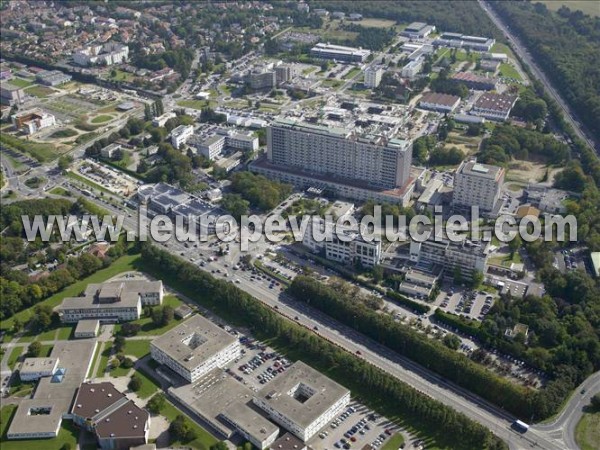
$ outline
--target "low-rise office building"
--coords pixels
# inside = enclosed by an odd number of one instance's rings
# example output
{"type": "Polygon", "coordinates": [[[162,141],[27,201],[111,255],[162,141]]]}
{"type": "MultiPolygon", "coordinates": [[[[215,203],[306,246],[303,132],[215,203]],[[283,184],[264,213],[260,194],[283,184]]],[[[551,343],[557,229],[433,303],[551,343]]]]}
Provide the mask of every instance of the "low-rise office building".
{"type": "Polygon", "coordinates": [[[115,156],[116,152],[121,150],[122,146],[116,143],[112,143],[100,149],[100,153],[103,158],[111,159],[115,156]]]}
{"type": "Polygon", "coordinates": [[[454,82],[461,83],[465,84],[469,89],[478,90],[485,90],[483,91],[495,90],[497,87],[498,81],[496,78],[480,76],[470,72],[459,72],[451,76],[451,78],[454,82]]]}
{"type": "Polygon", "coordinates": [[[151,355],[154,360],[165,365],[180,375],[189,382],[194,382],[207,373],[216,368],[222,368],[240,355],[240,344],[237,338],[228,333],[200,315],[195,315],[170,331],[152,341],[151,346],[151,355]]]}
{"type": "Polygon", "coordinates": [[[92,338],[98,336],[100,328],[100,321],[96,319],[89,320],[79,320],[75,329],[74,334],[74,338],[92,338]]]}
{"type": "Polygon", "coordinates": [[[424,61],[421,57],[417,59],[413,60],[408,63],[403,67],[401,71],[401,76],[404,78],[414,79],[423,68],[424,61]]]}
{"type": "Polygon", "coordinates": [[[50,357],[32,357],[30,358],[26,358],[19,369],[19,376],[22,381],[35,381],[43,377],[50,377],[54,375],[58,369],[59,359],[50,357]]]}
{"type": "Polygon", "coordinates": [[[325,43],[317,43],[311,50],[311,56],[316,57],[314,58],[328,59],[345,62],[364,62],[371,53],[369,50],[336,45],[325,43]]]}
{"type": "Polygon", "coordinates": [[[64,84],[72,80],[72,76],[57,70],[53,70],[51,71],[43,71],[36,74],[36,81],[42,85],[51,86],[56,86],[64,84]]]}
{"type": "Polygon", "coordinates": [[[103,322],[120,322],[140,319],[142,306],[153,306],[162,304],[164,294],[162,281],[117,281],[100,284],[89,284],[82,297],[70,297],[64,298],[62,304],[56,308],[62,322],[69,323],[87,319],[99,320],[103,322]]]}
{"type": "Polygon", "coordinates": [[[483,117],[490,120],[499,121],[504,121],[508,119],[511,111],[518,99],[518,95],[508,94],[485,93],[474,103],[471,114],[483,117]]]}
{"type": "Polygon", "coordinates": [[[298,360],[294,365],[256,393],[254,403],[268,414],[270,418],[300,439],[305,442],[309,440],[322,428],[335,417],[340,414],[350,401],[350,391],[309,366],[298,360]]]}
{"type": "Polygon", "coordinates": [[[437,27],[420,22],[413,22],[404,29],[401,33],[402,36],[410,37],[408,38],[413,39],[422,39],[428,36],[437,29],[435,28],[437,27]]]}
{"type": "Polygon", "coordinates": [[[76,425],[94,434],[101,449],[106,450],[127,450],[134,446],[147,444],[148,440],[151,420],[149,413],[135,404],[109,382],[85,383],[80,385],[71,410],[72,419],[76,425]]]}
{"type": "Polygon", "coordinates": [[[460,97],[452,95],[440,93],[429,92],[422,97],[419,102],[419,107],[424,109],[446,113],[450,113],[454,111],[460,104],[460,97]]]}
{"type": "Polygon", "coordinates": [[[2,83],[0,86],[0,99],[2,104],[10,106],[23,104],[25,100],[25,93],[24,89],[9,83],[2,83]]]}

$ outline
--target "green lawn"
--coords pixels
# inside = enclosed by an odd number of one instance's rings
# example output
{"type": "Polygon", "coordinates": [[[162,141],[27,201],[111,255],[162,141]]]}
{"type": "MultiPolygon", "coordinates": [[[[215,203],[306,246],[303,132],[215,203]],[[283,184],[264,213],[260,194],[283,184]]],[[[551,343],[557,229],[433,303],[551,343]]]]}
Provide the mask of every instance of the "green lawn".
{"type": "Polygon", "coordinates": [[[66,443],[74,450],[77,443],[79,430],[73,425],[72,421],[63,420],[58,437],[51,439],[23,440],[6,440],[5,434],[16,409],[16,405],[6,405],[0,411],[0,426],[1,434],[0,441],[2,450],[60,450],[66,443]]]}
{"type": "Polygon", "coordinates": [[[143,357],[150,352],[150,348],[151,338],[146,340],[126,340],[125,346],[123,352],[126,355],[130,355],[134,356],[138,358],[142,358],[143,357]]]}
{"type": "Polygon", "coordinates": [[[113,77],[112,73],[112,69],[109,73],[110,77],[109,76],[109,80],[118,81],[124,81],[128,82],[133,80],[135,77],[135,75],[131,73],[123,71],[119,69],[114,69],[115,73],[113,77]]]}
{"type": "Polygon", "coordinates": [[[496,53],[504,53],[508,55],[510,57],[514,59],[514,54],[512,50],[508,45],[501,43],[498,42],[492,47],[491,52],[496,53]]]}
{"type": "Polygon", "coordinates": [[[600,412],[593,413],[585,413],[580,421],[577,425],[575,435],[576,442],[582,450],[594,450],[598,449],[598,444],[600,441],[600,412]]]}
{"type": "Polygon", "coordinates": [[[47,345],[42,345],[41,348],[40,352],[39,357],[48,357],[50,354],[53,348],[53,345],[49,344],[45,344],[47,345]]]}
{"type": "Polygon", "coordinates": [[[49,137],[58,139],[59,138],[66,138],[76,136],[78,135],[78,132],[70,128],[66,128],[64,129],[58,130],[51,134],[49,137]]]}
{"type": "Polygon", "coordinates": [[[23,342],[44,341],[55,340],[56,331],[56,327],[51,329],[40,333],[36,331],[27,331],[25,335],[18,340],[19,343],[23,342]]]}
{"type": "MultiPolygon", "coordinates": [[[[121,273],[127,271],[136,270],[136,264],[140,259],[140,254],[134,255],[125,255],[113,262],[109,267],[100,270],[90,276],[71,285],[61,291],[38,304],[48,305],[54,307],[60,304],[65,297],[72,297],[76,296],[86,288],[89,283],[100,283],[121,273]]],[[[12,329],[14,317],[18,317],[22,324],[29,321],[34,311],[34,306],[16,314],[12,317],[1,322],[0,329],[8,330],[12,329]]]]}
{"type": "Polygon", "coordinates": [[[597,1],[593,0],[538,0],[537,3],[544,3],[549,10],[556,11],[563,6],[567,7],[573,11],[575,10],[579,10],[585,14],[589,15],[593,17],[600,17],[600,6],[597,1]]]}
{"type": "Polygon", "coordinates": [[[345,80],[348,80],[359,74],[361,72],[360,68],[356,67],[352,68],[344,77],[345,80]]]}
{"type": "Polygon", "coordinates": [[[150,397],[156,393],[160,388],[160,384],[142,369],[136,371],[136,373],[142,381],[141,389],[136,393],[140,398],[145,399],[150,397]]]}
{"type": "Polygon", "coordinates": [[[38,97],[43,98],[47,97],[52,94],[56,92],[55,90],[47,87],[38,85],[34,85],[27,88],[24,90],[29,94],[38,97]]]}
{"type": "Polygon", "coordinates": [[[204,108],[210,104],[210,102],[209,101],[201,100],[184,100],[177,102],[178,107],[179,106],[195,109],[202,110],[200,109],[204,108]]]}
{"type": "Polygon", "coordinates": [[[511,78],[519,81],[522,79],[519,73],[511,64],[507,63],[501,63],[500,68],[499,70],[501,75],[504,77],[511,78]]]}
{"type": "Polygon", "coordinates": [[[98,369],[96,373],[96,377],[103,377],[106,371],[107,365],[108,367],[109,356],[111,352],[112,346],[106,346],[106,343],[105,346],[101,354],[100,358],[100,364],[98,365],[98,369]]]}
{"type": "Polygon", "coordinates": [[[22,347],[16,347],[12,349],[10,354],[8,358],[8,366],[13,370],[19,358],[25,349],[22,347]]]}
{"type": "Polygon", "coordinates": [[[121,377],[126,376],[134,369],[132,368],[125,368],[120,366],[116,368],[113,368],[110,372],[111,376],[114,377],[121,377]]]}
{"type": "Polygon", "coordinates": [[[32,85],[33,83],[34,82],[25,79],[19,78],[14,78],[10,80],[8,80],[8,83],[21,88],[26,88],[32,85]]]}
{"type": "Polygon", "coordinates": [[[59,152],[56,151],[56,147],[52,144],[34,142],[11,135],[7,133],[0,133],[0,142],[20,152],[29,154],[33,157],[41,162],[51,160],[57,157],[59,152]]]}
{"type": "Polygon", "coordinates": [[[398,450],[400,447],[404,442],[404,438],[402,434],[398,433],[396,433],[388,440],[382,448],[382,450],[398,450]]]}
{"type": "Polygon", "coordinates": [[[91,123],[96,124],[98,124],[110,121],[111,120],[113,120],[113,116],[109,115],[98,115],[91,120],[91,123]]]}
{"type": "Polygon", "coordinates": [[[207,431],[201,427],[194,421],[181,411],[177,409],[174,405],[167,400],[161,411],[161,415],[168,419],[169,422],[173,422],[178,415],[182,415],[188,418],[188,420],[191,424],[193,430],[196,432],[197,438],[193,441],[184,443],[176,442],[171,443],[171,447],[185,446],[200,450],[209,450],[210,447],[219,441],[207,431]]]}
{"type": "Polygon", "coordinates": [[[51,194],[65,196],[69,196],[70,193],[71,192],[59,186],[56,187],[49,191],[51,194]]]}
{"type": "Polygon", "coordinates": [[[69,325],[71,326],[66,326],[59,328],[57,334],[56,339],[61,340],[68,340],[71,338],[75,328],[75,325],[69,325]]]}
{"type": "MultiPolygon", "coordinates": [[[[138,335],[159,335],[163,334],[177,325],[182,322],[176,319],[172,320],[168,325],[160,327],[154,325],[151,317],[142,317],[136,321],[128,322],[133,324],[137,324],[141,326],[141,328],[138,335]]],[[[164,297],[162,306],[167,305],[175,308],[181,305],[183,302],[175,296],[169,295],[164,297]]],[[[122,324],[117,324],[115,327],[115,333],[119,333],[121,329],[122,324]]]]}

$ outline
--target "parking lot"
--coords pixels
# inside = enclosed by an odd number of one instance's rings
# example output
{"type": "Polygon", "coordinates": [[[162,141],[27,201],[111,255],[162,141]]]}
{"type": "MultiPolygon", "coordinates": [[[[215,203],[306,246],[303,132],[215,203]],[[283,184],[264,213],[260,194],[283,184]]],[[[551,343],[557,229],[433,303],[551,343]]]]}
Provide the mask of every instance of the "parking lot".
{"type": "Polygon", "coordinates": [[[441,292],[434,303],[435,305],[439,305],[444,311],[466,316],[474,319],[478,319],[482,320],[489,311],[493,305],[495,300],[495,296],[487,292],[481,291],[474,291],[467,289],[450,288],[446,291],[441,292]]]}
{"type": "Polygon", "coordinates": [[[379,448],[384,445],[392,436],[398,432],[398,427],[386,419],[375,413],[365,406],[355,402],[352,402],[343,413],[335,419],[324,429],[319,432],[308,444],[314,449],[352,449],[350,448],[362,449],[365,445],[369,445],[374,448],[379,448]]]}

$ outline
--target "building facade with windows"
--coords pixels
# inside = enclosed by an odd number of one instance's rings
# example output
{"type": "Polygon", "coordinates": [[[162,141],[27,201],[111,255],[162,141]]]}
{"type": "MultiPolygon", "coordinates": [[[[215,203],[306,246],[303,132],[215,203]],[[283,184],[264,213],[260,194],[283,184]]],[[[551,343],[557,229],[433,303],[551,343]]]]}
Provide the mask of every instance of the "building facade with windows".
{"type": "Polygon", "coordinates": [[[474,161],[464,161],[456,171],[454,179],[453,205],[458,209],[466,209],[477,205],[483,213],[492,214],[497,210],[501,192],[501,187],[504,181],[505,172],[503,168],[496,166],[478,163],[474,161]]]}
{"type": "Polygon", "coordinates": [[[241,349],[239,340],[200,315],[195,315],[163,335],[153,340],[151,344],[151,355],[154,360],[165,365],[180,375],[190,383],[194,382],[215,368],[222,368],[240,355],[241,349]]]}

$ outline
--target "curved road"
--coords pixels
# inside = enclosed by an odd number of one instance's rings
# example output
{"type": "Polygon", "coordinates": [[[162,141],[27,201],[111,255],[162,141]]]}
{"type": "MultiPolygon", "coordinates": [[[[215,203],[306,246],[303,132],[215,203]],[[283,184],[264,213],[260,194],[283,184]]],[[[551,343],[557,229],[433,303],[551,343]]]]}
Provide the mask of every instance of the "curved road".
{"type": "Polygon", "coordinates": [[[553,86],[549,79],[534,61],[533,57],[526,49],[526,47],[504,22],[502,18],[489,6],[485,0],[478,0],[481,6],[495,25],[508,37],[511,42],[512,49],[523,61],[529,65],[530,69],[536,78],[540,80],[549,94],[559,105],[564,112],[565,120],[569,122],[579,137],[583,140],[600,155],[600,143],[595,141],[589,130],[574,117],[578,117],[572,109],[553,86]]]}
{"type": "Polygon", "coordinates": [[[590,404],[591,397],[597,393],[600,393],[600,370],[589,377],[576,389],[563,409],[557,417],[550,423],[536,425],[532,428],[554,438],[563,440],[569,449],[577,449],[578,447],[574,439],[576,426],[583,414],[583,408],[590,404]]]}

